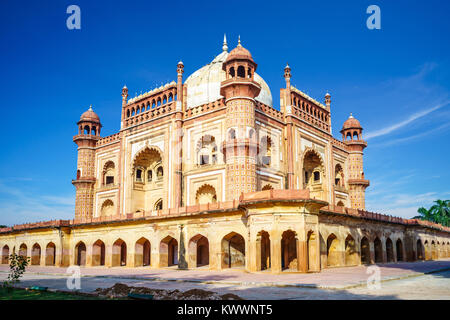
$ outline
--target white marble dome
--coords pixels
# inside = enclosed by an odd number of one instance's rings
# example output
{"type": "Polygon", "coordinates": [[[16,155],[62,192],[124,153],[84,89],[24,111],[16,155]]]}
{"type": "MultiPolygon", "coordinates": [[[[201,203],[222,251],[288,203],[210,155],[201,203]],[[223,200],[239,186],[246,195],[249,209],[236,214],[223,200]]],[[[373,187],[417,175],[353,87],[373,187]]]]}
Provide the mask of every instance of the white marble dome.
{"type": "MultiPolygon", "coordinates": [[[[186,101],[188,109],[194,107],[215,101],[223,97],[220,93],[220,86],[222,81],[226,80],[226,73],[222,70],[222,66],[229,54],[227,51],[224,51],[216,57],[212,62],[196,71],[187,78],[184,85],[187,87],[187,96],[186,101]]],[[[255,72],[253,79],[261,85],[261,92],[256,98],[256,100],[264,104],[272,107],[273,105],[272,97],[270,89],[266,82],[255,72]]]]}

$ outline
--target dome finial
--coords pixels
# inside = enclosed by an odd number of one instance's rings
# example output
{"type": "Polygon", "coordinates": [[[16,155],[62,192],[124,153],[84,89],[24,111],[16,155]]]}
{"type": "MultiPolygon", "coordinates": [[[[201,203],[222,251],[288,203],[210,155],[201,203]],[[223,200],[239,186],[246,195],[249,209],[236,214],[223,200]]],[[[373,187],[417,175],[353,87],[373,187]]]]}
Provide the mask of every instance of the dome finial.
{"type": "Polygon", "coordinates": [[[227,43],[226,34],[224,34],[223,48],[222,46],[223,51],[228,52],[228,47],[227,43]]]}
{"type": "Polygon", "coordinates": [[[349,118],[354,118],[351,112],[349,118]]]}
{"type": "Polygon", "coordinates": [[[238,37],[238,47],[239,47],[243,46],[241,45],[240,34],[238,37]]]}
{"type": "Polygon", "coordinates": [[[88,110],[91,111],[93,111],[92,106],[92,104],[91,104],[88,110]]]}

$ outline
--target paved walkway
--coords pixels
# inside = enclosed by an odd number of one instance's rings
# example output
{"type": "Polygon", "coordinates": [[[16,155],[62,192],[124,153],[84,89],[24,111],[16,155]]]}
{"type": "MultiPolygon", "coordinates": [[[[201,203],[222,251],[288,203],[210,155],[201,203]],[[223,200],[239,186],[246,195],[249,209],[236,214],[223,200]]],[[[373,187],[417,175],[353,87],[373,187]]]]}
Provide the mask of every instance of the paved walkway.
{"type": "MultiPolygon", "coordinates": [[[[243,270],[227,269],[220,271],[211,271],[205,268],[189,270],[179,270],[175,267],[160,269],[154,269],[147,267],[134,268],[120,267],[109,268],[105,267],[81,267],[81,277],[109,278],[135,280],[158,281],[169,281],[193,283],[238,285],[245,286],[255,286],[302,287],[328,289],[346,289],[357,286],[366,285],[369,275],[366,266],[349,267],[325,269],[318,273],[298,273],[288,272],[276,275],[269,272],[248,273],[243,270]]],[[[404,278],[443,270],[450,269],[450,258],[437,261],[431,261],[407,263],[401,263],[379,264],[381,281],[404,278]]],[[[27,270],[27,274],[33,274],[67,276],[67,268],[30,266],[27,270]]],[[[8,265],[0,265],[0,279],[8,270],[8,265]]]]}

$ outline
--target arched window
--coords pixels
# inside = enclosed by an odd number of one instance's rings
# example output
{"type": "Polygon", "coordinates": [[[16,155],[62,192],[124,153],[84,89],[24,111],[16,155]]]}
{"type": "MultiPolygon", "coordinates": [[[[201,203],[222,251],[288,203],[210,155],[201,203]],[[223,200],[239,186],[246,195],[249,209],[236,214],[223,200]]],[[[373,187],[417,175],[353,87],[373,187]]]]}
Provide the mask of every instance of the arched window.
{"type": "Polygon", "coordinates": [[[132,110],[131,116],[134,116],[135,114],[135,110],[133,107],[132,110]]]}
{"type": "Polygon", "coordinates": [[[358,134],[355,130],[355,132],[353,132],[353,140],[359,140],[358,134]]]}
{"type": "Polygon", "coordinates": [[[162,210],[163,208],[163,201],[164,200],[160,199],[155,203],[154,208],[154,210],[162,210]]]}
{"type": "Polygon", "coordinates": [[[78,168],[77,173],[77,177],[76,178],[77,180],[80,179],[81,175],[81,172],[78,168]]]}
{"type": "Polygon", "coordinates": [[[136,181],[139,182],[143,182],[142,175],[142,169],[137,169],[136,172],[136,181]]]}
{"type": "Polygon", "coordinates": [[[230,77],[233,77],[231,78],[235,77],[235,71],[234,67],[232,67],[229,69],[229,73],[230,77]]]}
{"type": "Polygon", "coordinates": [[[157,106],[161,106],[161,99],[160,96],[157,100],[157,106]]]}
{"type": "Polygon", "coordinates": [[[89,125],[88,127],[87,124],[84,128],[84,133],[85,135],[89,135],[90,131],[89,125]]]}
{"type": "Polygon", "coordinates": [[[92,135],[96,135],[97,131],[96,132],[96,127],[94,127],[96,126],[92,127],[91,133],[92,135]]]}
{"type": "Polygon", "coordinates": [[[344,175],[342,167],[340,164],[337,164],[335,167],[335,186],[343,186],[344,180],[343,182],[344,175]]]}
{"type": "Polygon", "coordinates": [[[206,135],[205,134],[197,143],[198,165],[203,165],[216,164],[217,162],[217,147],[214,136],[206,135]]]}
{"type": "Polygon", "coordinates": [[[130,111],[128,108],[127,113],[127,118],[131,117],[130,116],[130,111]]]}
{"type": "Polygon", "coordinates": [[[352,138],[351,134],[349,131],[346,136],[347,141],[348,140],[351,140],[352,138]]]}
{"type": "Polygon", "coordinates": [[[173,101],[173,97],[172,93],[170,93],[168,98],[168,102],[172,102],[173,101]]]}
{"type": "Polygon", "coordinates": [[[265,166],[269,166],[271,165],[272,155],[272,142],[271,138],[267,136],[263,136],[260,141],[260,153],[261,157],[260,158],[261,164],[265,166]]]}
{"type": "Polygon", "coordinates": [[[107,161],[104,166],[103,171],[103,181],[104,185],[112,185],[114,184],[115,170],[115,166],[113,161],[107,161]]]}
{"type": "Polygon", "coordinates": [[[198,189],[196,193],[196,204],[216,203],[217,201],[217,197],[215,188],[208,184],[205,184],[198,189]]]}
{"type": "Polygon", "coordinates": [[[252,77],[252,73],[251,68],[248,68],[247,77],[250,78],[252,77]]]}
{"type": "Polygon", "coordinates": [[[245,78],[245,68],[242,66],[238,66],[237,73],[237,77],[244,78],[245,78]]]}
{"type": "Polygon", "coordinates": [[[153,171],[151,169],[147,171],[147,182],[152,182],[153,175],[153,171]]]}
{"type": "Polygon", "coordinates": [[[163,168],[162,166],[159,166],[156,171],[157,177],[157,179],[162,179],[163,175],[164,175],[163,168]]]}
{"type": "Polygon", "coordinates": [[[151,107],[153,110],[156,106],[156,104],[155,100],[152,100],[152,104],[151,107]]]}
{"type": "Polygon", "coordinates": [[[229,137],[229,139],[234,139],[236,138],[236,134],[235,129],[230,129],[228,133],[229,137]]]}
{"type": "Polygon", "coordinates": [[[314,178],[314,182],[320,182],[321,180],[321,176],[319,171],[315,171],[313,172],[314,178]]]}
{"type": "Polygon", "coordinates": [[[163,104],[166,104],[167,102],[167,98],[164,94],[163,99],[163,104]]]}

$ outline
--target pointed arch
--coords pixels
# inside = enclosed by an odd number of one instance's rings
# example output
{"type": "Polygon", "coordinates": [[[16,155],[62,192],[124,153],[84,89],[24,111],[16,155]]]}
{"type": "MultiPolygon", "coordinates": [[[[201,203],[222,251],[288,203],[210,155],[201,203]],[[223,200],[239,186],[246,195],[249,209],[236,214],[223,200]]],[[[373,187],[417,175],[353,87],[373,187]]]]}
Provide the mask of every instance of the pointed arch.
{"type": "Polygon", "coordinates": [[[94,242],[92,250],[92,265],[95,266],[104,266],[105,264],[105,250],[106,252],[105,244],[102,240],[98,239],[98,240],[94,242]]]}
{"type": "Polygon", "coordinates": [[[294,231],[289,229],[282,233],[281,246],[282,270],[299,270],[298,253],[298,242],[297,233],[294,231]]]}
{"type": "Polygon", "coordinates": [[[361,258],[361,263],[364,264],[369,264],[371,263],[370,250],[370,244],[368,238],[364,236],[361,240],[360,244],[361,258]]]}
{"type": "Polygon", "coordinates": [[[151,262],[151,245],[149,240],[144,237],[141,237],[140,239],[136,241],[135,246],[135,266],[150,266],[151,262]]]}
{"type": "Polygon", "coordinates": [[[86,246],[84,242],[80,241],[79,241],[75,247],[75,260],[76,258],[75,264],[79,266],[85,266],[86,264],[86,246]]]}
{"type": "Polygon", "coordinates": [[[217,194],[215,188],[209,184],[204,184],[197,190],[195,199],[197,204],[216,203],[217,201],[217,194]]]}
{"type": "Polygon", "coordinates": [[[48,266],[54,266],[56,261],[56,246],[53,242],[49,242],[46,247],[45,254],[45,265],[48,266]]]}
{"type": "Polygon", "coordinates": [[[113,243],[112,250],[112,266],[126,266],[127,264],[127,246],[125,241],[119,238],[113,243]]]}
{"type": "Polygon", "coordinates": [[[222,268],[226,268],[245,267],[245,241],[244,237],[240,234],[236,232],[230,232],[222,238],[221,246],[222,248],[222,268]]]}
{"type": "Polygon", "coordinates": [[[200,234],[197,234],[190,239],[188,245],[189,263],[190,267],[198,267],[205,266],[209,265],[209,243],[208,238],[200,234]]]}
{"type": "Polygon", "coordinates": [[[2,249],[1,264],[8,264],[9,262],[9,257],[10,251],[9,246],[5,244],[2,249]]]}
{"type": "Polygon", "coordinates": [[[160,267],[168,267],[176,265],[178,265],[178,241],[174,238],[170,236],[166,236],[165,238],[161,240],[160,245],[160,250],[159,254],[160,258],[160,267]]]}

